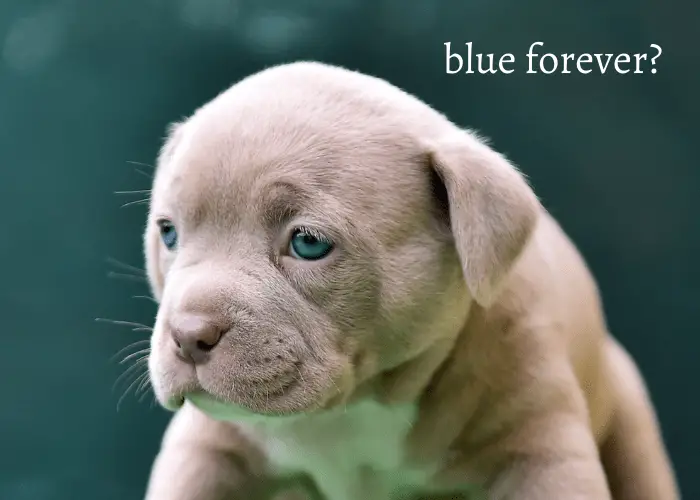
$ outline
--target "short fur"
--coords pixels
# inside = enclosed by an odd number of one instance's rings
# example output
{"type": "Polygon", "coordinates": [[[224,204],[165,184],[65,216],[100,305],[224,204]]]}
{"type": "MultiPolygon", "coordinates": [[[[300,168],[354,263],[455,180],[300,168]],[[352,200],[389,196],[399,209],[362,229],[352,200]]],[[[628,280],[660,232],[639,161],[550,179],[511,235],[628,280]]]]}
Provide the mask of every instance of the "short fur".
{"type": "Polygon", "coordinates": [[[672,500],[680,497],[645,386],[632,360],[607,331],[595,283],[577,250],[536,198],[521,173],[473,133],[460,129],[426,104],[379,79],[319,63],[302,62],[274,67],[242,80],[172,128],[158,161],[145,240],[148,276],[160,305],[152,339],[150,374],[157,399],[175,413],[154,466],[146,497],[150,500],[249,499],[256,488],[285,477],[306,477],[329,500],[436,499],[483,489],[489,499],[563,499],[672,500]],[[316,230],[336,244],[325,260],[303,262],[286,251],[294,226],[316,230]],[[158,220],[170,219],[180,235],[177,248],[169,252],[159,239],[158,220]],[[186,356],[176,343],[191,342],[186,356]]]}

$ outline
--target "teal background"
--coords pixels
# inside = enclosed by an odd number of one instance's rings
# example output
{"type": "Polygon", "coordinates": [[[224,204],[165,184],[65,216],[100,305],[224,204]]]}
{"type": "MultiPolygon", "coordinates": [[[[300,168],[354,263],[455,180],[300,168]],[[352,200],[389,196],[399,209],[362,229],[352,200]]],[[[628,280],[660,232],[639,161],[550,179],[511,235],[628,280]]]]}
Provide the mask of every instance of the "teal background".
{"type": "Polygon", "coordinates": [[[2,0],[0,7],[0,376],[0,500],[139,499],[168,414],[153,405],[150,393],[140,403],[131,390],[116,410],[128,382],[111,389],[124,367],[110,358],[124,346],[148,334],[93,320],[100,317],[151,324],[156,310],[150,301],[131,297],[149,293],[143,280],[110,278],[109,272],[132,274],[107,258],[142,268],[141,237],[146,208],[142,203],[120,208],[140,195],[115,195],[113,191],[148,189],[148,168],[127,162],[153,163],[167,123],[182,117],[238,79],[271,64],[303,58],[337,63],[381,76],[426,100],[462,125],[478,128],[527,173],[542,199],[579,245],[599,280],[611,329],[635,356],[648,382],[686,498],[700,498],[700,482],[694,479],[700,464],[700,404],[697,387],[700,380],[700,167],[698,163],[698,12],[694,2],[543,0],[324,0],[66,0],[62,1],[2,0]],[[546,43],[540,52],[651,52],[651,42],[662,47],[655,74],[526,75],[524,54],[534,40],[546,43]],[[459,49],[472,40],[476,51],[516,54],[516,72],[509,75],[445,75],[443,42],[459,49]]]}

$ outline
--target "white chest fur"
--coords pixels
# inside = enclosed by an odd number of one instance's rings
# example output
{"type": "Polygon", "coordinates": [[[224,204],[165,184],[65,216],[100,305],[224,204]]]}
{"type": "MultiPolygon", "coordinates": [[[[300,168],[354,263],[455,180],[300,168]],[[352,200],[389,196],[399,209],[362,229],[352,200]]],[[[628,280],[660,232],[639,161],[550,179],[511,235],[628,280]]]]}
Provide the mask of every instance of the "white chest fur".
{"type": "Polygon", "coordinates": [[[389,407],[367,400],[349,407],[318,415],[270,423],[266,422],[257,427],[256,435],[263,435],[262,440],[273,465],[281,473],[307,473],[313,478],[321,491],[330,500],[356,500],[360,499],[389,500],[400,491],[411,491],[425,482],[430,471],[408,469],[404,459],[404,445],[407,434],[413,424],[416,414],[415,405],[389,407]]]}

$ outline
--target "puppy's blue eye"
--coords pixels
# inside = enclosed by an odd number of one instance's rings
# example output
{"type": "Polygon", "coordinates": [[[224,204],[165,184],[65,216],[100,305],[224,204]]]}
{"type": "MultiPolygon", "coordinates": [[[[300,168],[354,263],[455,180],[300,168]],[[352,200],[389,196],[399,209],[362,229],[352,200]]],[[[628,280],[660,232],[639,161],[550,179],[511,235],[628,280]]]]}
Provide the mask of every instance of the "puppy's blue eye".
{"type": "Polygon", "coordinates": [[[289,252],[293,257],[304,260],[318,260],[328,255],[333,248],[332,243],[303,229],[297,229],[292,235],[289,247],[289,252]]]}
{"type": "Polygon", "coordinates": [[[174,226],[171,222],[166,220],[163,220],[158,222],[161,238],[163,242],[167,249],[171,250],[175,248],[177,244],[177,232],[174,226]]]}

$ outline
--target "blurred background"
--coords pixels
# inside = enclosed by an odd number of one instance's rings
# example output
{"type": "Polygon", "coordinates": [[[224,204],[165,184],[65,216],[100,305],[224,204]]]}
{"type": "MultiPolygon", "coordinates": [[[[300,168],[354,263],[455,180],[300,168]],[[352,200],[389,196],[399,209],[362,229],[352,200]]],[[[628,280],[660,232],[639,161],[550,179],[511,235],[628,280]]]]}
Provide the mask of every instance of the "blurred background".
{"type": "Polygon", "coordinates": [[[698,164],[698,91],[700,87],[696,37],[700,18],[694,2],[546,0],[1,0],[0,7],[0,305],[2,345],[0,352],[0,500],[141,499],[150,466],[169,415],[154,405],[152,395],[138,391],[135,369],[115,383],[128,366],[117,360],[146,346],[137,343],[115,358],[117,351],[149,335],[128,325],[94,322],[99,317],[150,325],[156,310],[142,275],[141,233],[146,213],[143,193],[114,194],[148,189],[151,168],[168,122],[182,118],[241,77],[273,64],[300,59],[318,59],[380,76],[417,95],[462,125],[477,128],[523,169],[546,205],[581,248],[600,283],[611,330],[633,354],[646,377],[686,499],[700,498],[700,481],[693,481],[700,466],[700,402],[697,387],[700,377],[700,168],[698,164]],[[663,48],[654,74],[526,74],[524,54],[533,41],[545,42],[539,53],[650,52],[652,42],[663,48]],[[464,42],[473,41],[475,52],[514,53],[516,71],[510,75],[445,74],[446,41],[464,55],[464,42]]]}

